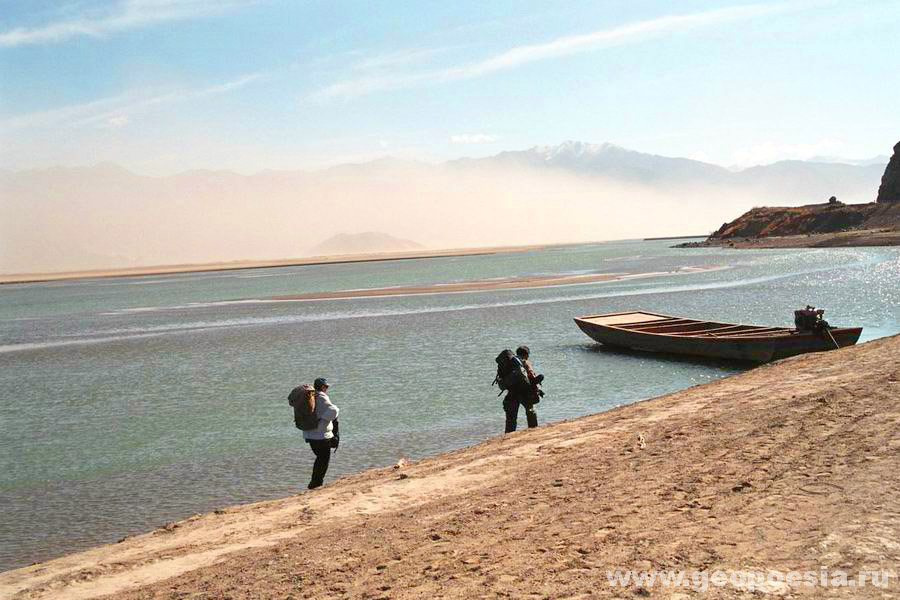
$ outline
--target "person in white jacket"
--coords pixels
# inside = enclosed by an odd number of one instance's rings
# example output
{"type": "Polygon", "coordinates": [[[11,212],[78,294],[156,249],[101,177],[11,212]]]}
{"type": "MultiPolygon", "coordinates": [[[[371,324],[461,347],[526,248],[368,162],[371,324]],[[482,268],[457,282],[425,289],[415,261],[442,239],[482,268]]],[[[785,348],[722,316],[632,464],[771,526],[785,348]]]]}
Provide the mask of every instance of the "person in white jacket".
{"type": "Polygon", "coordinates": [[[327,380],[323,378],[317,378],[314,383],[314,388],[316,392],[314,415],[319,419],[318,426],[314,429],[303,431],[304,439],[310,446],[316,458],[313,468],[312,477],[307,489],[314,489],[322,485],[329,465],[332,447],[336,447],[333,423],[338,417],[339,408],[332,404],[327,393],[329,386],[327,380]]]}

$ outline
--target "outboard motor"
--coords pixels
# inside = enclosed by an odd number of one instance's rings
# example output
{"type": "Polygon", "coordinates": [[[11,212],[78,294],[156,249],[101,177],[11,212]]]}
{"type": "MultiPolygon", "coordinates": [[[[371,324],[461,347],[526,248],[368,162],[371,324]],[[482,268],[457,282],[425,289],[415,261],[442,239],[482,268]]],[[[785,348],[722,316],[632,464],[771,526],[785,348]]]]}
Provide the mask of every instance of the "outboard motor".
{"type": "Polygon", "coordinates": [[[794,310],[794,320],[796,329],[801,332],[820,332],[829,328],[828,322],[823,319],[824,309],[817,309],[813,306],[807,305],[805,309],[794,310]]]}

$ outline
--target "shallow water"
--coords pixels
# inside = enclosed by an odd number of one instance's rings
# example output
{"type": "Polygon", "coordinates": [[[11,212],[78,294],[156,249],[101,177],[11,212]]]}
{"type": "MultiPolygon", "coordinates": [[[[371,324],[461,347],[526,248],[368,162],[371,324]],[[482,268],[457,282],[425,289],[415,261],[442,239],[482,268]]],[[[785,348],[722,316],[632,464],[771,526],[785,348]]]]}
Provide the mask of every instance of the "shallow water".
{"type": "Polygon", "coordinates": [[[504,415],[492,384],[495,355],[502,349],[528,343],[536,369],[546,374],[546,397],[537,409],[541,423],[576,417],[717,379],[749,367],[739,364],[608,351],[593,343],[571,322],[574,316],[635,309],[724,321],[790,326],[794,309],[809,303],[825,308],[832,324],[865,326],[862,341],[900,332],[900,248],[869,248],[784,250],[669,249],[670,241],[633,241],[556,248],[526,253],[0,286],[0,571],[157,527],[165,522],[237,503],[299,493],[308,480],[312,456],[293,424],[286,397],[291,387],[322,375],[332,380],[331,397],[341,409],[342,444],[332,463],[328,479],[370,467],[427,456],[481,441],[502,431],[504,415]],[[270,302],[269,297],[313,292],[569,273],[623,273],[645,276],[599,283],[546,288],[301,302],[270,302]]]}

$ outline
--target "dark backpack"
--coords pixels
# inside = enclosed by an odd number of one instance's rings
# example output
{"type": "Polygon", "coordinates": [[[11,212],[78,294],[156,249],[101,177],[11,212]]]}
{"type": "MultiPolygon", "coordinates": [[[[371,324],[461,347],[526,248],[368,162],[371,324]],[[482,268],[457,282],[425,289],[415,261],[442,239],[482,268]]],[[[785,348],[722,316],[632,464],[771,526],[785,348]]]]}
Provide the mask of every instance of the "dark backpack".
{"type": "Polygon", "coordinates": [[[292,390],[288,397],[288,404],[294,408],[294,416],[295,426],[299,429],[306,431],[317,429],[319,420],[315,414],[315,396],[310,407],[309,397],[309,393],[313,388],[307,384],[296,387],[292,390]]]}
{"type": "Polygon", "coordinates": [[[495,360],[497,364],[497,373],[494,382],[497,384],[501,391],[508,390],[512,393],[524,393],[530,390],[530,385],[527,373],[522,363],[511,350],[507,349],[499,354],[495,360]]]}

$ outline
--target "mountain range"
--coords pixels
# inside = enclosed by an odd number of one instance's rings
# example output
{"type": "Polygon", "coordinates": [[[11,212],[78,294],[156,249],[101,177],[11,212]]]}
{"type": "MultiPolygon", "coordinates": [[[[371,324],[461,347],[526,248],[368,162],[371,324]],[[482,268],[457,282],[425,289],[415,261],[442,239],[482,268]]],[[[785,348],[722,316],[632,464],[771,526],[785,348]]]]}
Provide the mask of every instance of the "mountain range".
{"type": "Polygon", "coordinates": [[[340,233],[309,249],[307,253],[312,256],[323,256],[382,253],[414,251],[424,249],[422,245],[412,241],[397,238],[381,232],[364,232],[356,234],[340,233]]]}
{"type": "Polygon", "coordinates": [[[557,146],[539,146],[527,150],[504,152],[490,158],[462,159],[448,163],[469,166],[475,166],[492,163],[499,165],[561,170],[582,175],[599,176],[635,183],[655,185],[690,185],[694,186],[725,185],[748,189],[765,197],[767,203],[783,203],[796,204],[801,196],[806,201],[826,200],[832,195],[846,195],[851,202],[868,202],[868,193],[873,201],[872,182],[880,179],[889,158],[882,156],[869,160],[840,162],[833,158],[806,161],[788,160],[737,170],[687,158],[669,157],[633,151],[608,143],[596,144],[574,141],[567,141],[557,146]]]}
{"type": "MultiPolygon", "coordinates": [[[[856,164],[807,161],[785,161],[736,171],[695,160],[641,153],[614,145],[572,142],[434,164],[388,158],[360,164],[346,164],[319,171],[266,171],[248,176],[229,171],[197,170],[161,177],[141,176],[108,162],[91,167],[63,167],[15,172],[0,170],[0,273],[33,272],[304,256],[332,235],[370,230],[403,239],[414,239],[430,248],[588,241],[711,232],[727,221],[757,205],[795,206],[823,202],[833,195],[845,203],[873,202],[887,161],[856,164]]],[[[338,253],[355,251],[329,246],[338,253]]]]}

